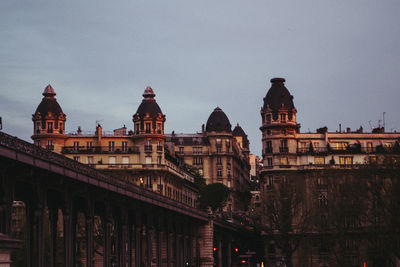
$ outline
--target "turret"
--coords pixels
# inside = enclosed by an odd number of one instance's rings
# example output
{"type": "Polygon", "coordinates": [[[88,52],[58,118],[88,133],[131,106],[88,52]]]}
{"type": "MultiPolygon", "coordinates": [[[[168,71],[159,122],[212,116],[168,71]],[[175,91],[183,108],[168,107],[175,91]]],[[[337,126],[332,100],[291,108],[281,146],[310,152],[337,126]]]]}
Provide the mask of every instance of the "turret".
{"type": "Polygon", "coordinates": [[[59,138],[63,139],[65,135],[65,128],[66,116],[63,112],[55,97],[56,94],[54,90],[51,85],[48,85],[42,94],[44,96],[41,102],[38,106],[35,112],[32,116],[33,126],[33,134],[31,138],[34,140],[35,144],[45,147],[51,150],[54,150],[54,146],[59,138]]]}

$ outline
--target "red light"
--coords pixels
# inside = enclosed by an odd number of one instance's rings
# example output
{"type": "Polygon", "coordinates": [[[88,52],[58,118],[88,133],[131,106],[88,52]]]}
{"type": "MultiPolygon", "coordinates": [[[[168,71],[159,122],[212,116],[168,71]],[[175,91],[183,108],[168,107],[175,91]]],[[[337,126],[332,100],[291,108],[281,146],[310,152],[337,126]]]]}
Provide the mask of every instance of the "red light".
{"type": "Polygon", "coordinates": [[[234,251],[237,252],[238,252],[238,248],[235,248],[234,251]]]}
{"type": "Polygon", "coordinates": [[[217,248],[215,247],[214,246],[213,251],[217,251],[217,248]]]}
{"type": "Polygon", "coordinates": [[[241,263],[246,263],[246,260],[242,260],[241,263]]]}
{"type": "Polygon", "coordinates": [[[365,261],[364,263],[364,267],[367,267],[367,265],[365,261]]]}

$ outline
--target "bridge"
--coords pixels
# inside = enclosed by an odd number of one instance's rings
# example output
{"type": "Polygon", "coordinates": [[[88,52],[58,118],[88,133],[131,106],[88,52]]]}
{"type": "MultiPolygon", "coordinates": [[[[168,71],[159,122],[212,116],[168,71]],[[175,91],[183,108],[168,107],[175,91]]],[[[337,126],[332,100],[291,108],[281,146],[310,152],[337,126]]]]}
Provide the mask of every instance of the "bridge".
{"type": "Polygon", "coordinates": [[[230,223],[202,210],[180,203],[111,175],[34,145],[0,131],[0,233],[22,240],[23,247],[18,260],[29,267],[54,266],[109,266],[165,266],[169,267],[192,266],[236,266],[238,255],[234,255],[238,246],[242,250],[252,249],[253,242],[250,233],[238,224],[230,223]]]}

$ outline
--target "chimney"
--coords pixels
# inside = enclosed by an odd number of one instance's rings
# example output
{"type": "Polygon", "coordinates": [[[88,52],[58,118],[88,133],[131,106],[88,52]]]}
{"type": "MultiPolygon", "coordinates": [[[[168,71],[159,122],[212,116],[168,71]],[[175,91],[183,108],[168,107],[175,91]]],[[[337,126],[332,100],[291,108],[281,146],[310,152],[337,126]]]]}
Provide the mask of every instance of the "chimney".
{"type": "Polygon", "coordinates": [[[102,128],[100,124],[98,124],[96,128],[96,135],[98,139],[99,143],[101,141],[102,135],[102,128]]]}
{"type": "Polygon", "coordinates": [[[339,124],[339,133],[341,133],[341,124],[339,124]]]}
{"type": "Polygon", "coordinates": [[[351,131],[350,127],[347,127],[346,131],[348,132],[346,133],[350,133],[351,131]]]}

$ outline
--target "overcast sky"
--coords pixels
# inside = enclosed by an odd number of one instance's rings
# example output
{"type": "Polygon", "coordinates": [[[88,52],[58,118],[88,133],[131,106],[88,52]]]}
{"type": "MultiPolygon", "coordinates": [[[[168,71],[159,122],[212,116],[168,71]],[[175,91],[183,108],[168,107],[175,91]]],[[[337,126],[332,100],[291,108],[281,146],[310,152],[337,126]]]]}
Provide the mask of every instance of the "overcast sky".
{"type": "Polygon", "coordinates": [[[105,130],[112,130],[125,124],[129,129],[133,128],[132,117],[141,101],[145,86],[152,86],[161,109],[166,115],[166,132],[191,133],[199,131],[215,107],[219,106],[227,115],[233,127],[239,123],[249,136],[252,153],[261,155],[260,109],[273,77],[286,77],[286,86],[294,97],[302,133],[327,125],[330,131],[337,131],[339,123],[356,130],[361,125],[368,131],[377,126],[386,111],[386,129],[400,131],[400,1],[396,0],[239,0],[180,0],[56,1],[34,1],[0,0],[0,115],[3,119],[3,131],[30,141],[33,127],[31,117],[41,100],[44,87],[50,83],[56,91],[58,101],[67,117],[67,131],[75,131],[79,125],[85,131],[94,131],[96,119],[100,121],[105,130]]]}

